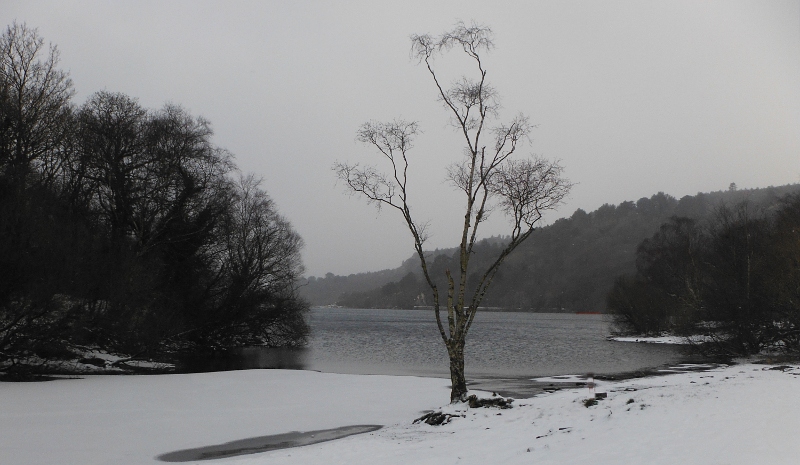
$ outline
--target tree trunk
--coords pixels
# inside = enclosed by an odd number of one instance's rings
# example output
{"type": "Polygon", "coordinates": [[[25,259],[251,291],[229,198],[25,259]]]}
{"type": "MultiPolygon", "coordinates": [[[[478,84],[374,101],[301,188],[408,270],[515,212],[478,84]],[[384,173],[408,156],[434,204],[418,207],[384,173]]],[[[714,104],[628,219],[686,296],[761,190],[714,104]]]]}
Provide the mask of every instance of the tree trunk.
{"type": "Polygon", "coordinates": [[[454,346],[448,348],[450,362],[451,384],[451,403],[465,401],[467,397],[467,389],[464,371],[464,342],[453,342],[454,346]]]}

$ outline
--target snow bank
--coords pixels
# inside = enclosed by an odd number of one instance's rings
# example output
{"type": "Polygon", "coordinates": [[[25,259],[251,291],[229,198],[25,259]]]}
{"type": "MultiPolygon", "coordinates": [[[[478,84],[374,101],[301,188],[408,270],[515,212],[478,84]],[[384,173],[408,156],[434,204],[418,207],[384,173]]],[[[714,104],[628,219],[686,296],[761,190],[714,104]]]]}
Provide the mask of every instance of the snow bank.
{"type": "Polygon", "coordinates": [[[677,345],[694,344],[714,341],[709,336],[697,335],[687,337],[666,335],[665,336],[651,337],[640,336],[624,337],[620,336],[607,338],[610,340],[621,342],[651,343],[656,344],[673,344],[677,345]]]}
{"type": "Polygon", "coordinates": [[[704,372],[696,372],[602,384],[597,390],[608,392],[608,397],[593,407],[586,408],[582,401],[588,397],[588,389],[561,391],[515,402],[516,406],[511,410],[469,409],[463,405],[445,407],[446,413],[465,415],[442,426],[401,424],[367,435],[355,436],[330,443],[245,457],[231,462],[238,465],[281,464],[508,464],[694,464],[796,464],[800,455],[800,441],[795,440],[800,427],[800,404],[795,399],[800,386],[800,370],[794,368],[783,371],[770,370],[761,365],[741,365],[704,372]]]}
{"type": "Polygon", "coordinates": [[[800,368],[793,366],[778,370],[762,365],[747,364],[694,372],[600,384],[595,390],[609,395],[592,408],[583,406],[589,389],[571,389],[515,401],[513,409],[470,409],[463,405],[446,405],[443,410],[457,417],[443,427],[411,423],[425,409],[446,404],[448,380],[407,377],[344,375],[297,371],[265,370],[185,375],[139,376],[104,376],[39,383],[0,383],[0,464],[155,464],[157,455],[181,449],[211,445],[258,436],[359,424],[392,425],[375,432],[303,447],[201,462],[239,465],[282,464],[486,464],[491,463],[528,464],[746,464],[796,464],[800,453],[800,403],[795,399],[800,391],[800,368]]]}
{"type": "MultiPolygon", "coordinates": [[[[175,368],[175,364],[145,360],[135,360],[128,357],[110,353],[101,350],[73,347],[72,350],[77,354],[76,358],[69,360],[47,360],[34,356],[23,360],[21,363],[36,367],[45,368],[47,373],[72,373],[95,374],[118,374],[131,373],[131,369],[141,369],[165,372],[175,368]]],[[[7,368],[11,362],[0,363],[1,368],[7,368]]]]}
{"type": "Polygon", "coordinates": [[[391,424],[410,421],[423,411],[441,405],[449,396],[448,380],[394,376],[360,376],[285,370],[250,370],[243,371],[174,375],[110,375],[30,383],[0,383],[0,465],[117,465],[159,463],[155,456],[178,450],[205,446],[258,436],[362,424],[391,424]]]}

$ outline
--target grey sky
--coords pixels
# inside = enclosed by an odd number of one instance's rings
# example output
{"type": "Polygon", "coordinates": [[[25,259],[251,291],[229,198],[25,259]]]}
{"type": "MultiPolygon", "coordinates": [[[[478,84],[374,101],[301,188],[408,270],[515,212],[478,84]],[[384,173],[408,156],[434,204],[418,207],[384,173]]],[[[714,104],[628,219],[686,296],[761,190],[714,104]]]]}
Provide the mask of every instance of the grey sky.
{"type": "MultiPolygon", "coordinates": [[[[539,126],[521,153],[561,159],[575,187],[568,203],[546,220],[570,215],[576,208],[591,209],[664,191],[677,197],[702,191],[725,189],[732,181],[745,188],[800,182],[800,1],[449,1],[237,2],[165,1],[49,2],[4,0],[0,6],[3,27],[15,19],[37,28],[45,40],[57,44],[77,89],[77,104],[97,90],[124,92],[152,109],[172,101],[213,122],[216,143],[234,153],[241,169],[262,175],[268,192],[305,240],[304,259],[308,275],[345,274],[396,267],[414,251],[401,219],[387,211],[380,214],[357,197],[348,197],[330,169],[335,160],[368,161],[373,153],[355,141],[355,131],[362,122],[400,117],[419,121],[424,132],[413,151],[414,211],[419,220],[431,220],[430,248],[456,245],[461,200],[444,182],[444,167],[461,156],[461,146],[425,70],[409,58],[411,33],[442,33],[459,20],[481,22],[493,28],[497,49],[487,58],[488,77],[503,98],[502,120],[522,112],[539,126]]],[[[499,215],[486,225],[485,236],[508,233],[499,215]]]]}

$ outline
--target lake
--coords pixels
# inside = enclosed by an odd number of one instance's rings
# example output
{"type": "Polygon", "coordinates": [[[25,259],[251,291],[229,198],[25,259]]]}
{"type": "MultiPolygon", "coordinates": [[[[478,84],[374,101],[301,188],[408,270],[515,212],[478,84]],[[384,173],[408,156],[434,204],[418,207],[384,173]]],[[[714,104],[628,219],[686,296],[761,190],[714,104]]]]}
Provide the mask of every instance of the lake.
{"type": "MultiPolygon", "coordinates": [[[[686,359],[680,347],[670,345],[625,343],[606,340],[610,330],[608,316],[600,315],[501,312],[479,312],[468,335],[465,353],[467,378],[527,378],[541,376],[591,373],[610,374],[643,370],[676,363],[686,359]]],[[[432,310],[394,310],[331,308],[314,308],[308,314],[312,333],[307,350],[246,349],[236,359],[224,358],[216,359],[203,369],[280,368],[291,368],[353,374],[381,374],[450,377],[446,351],[439,335],[432,310]]]]}
{"type": "MultiPolygon", "coordinates": [[[[465,369],[468,376],[491,377],[527,377],[570,374],[629,372],[676,363],[686,358],[679,347],[669,345],[625,343],[606,340],[610,332],[609,317],[605,315],[499,312],[478,312],[467,337],[465,352],[465,369]]],[[[437,328],[433,310],[390,310],[330,308],[316,308],[309,313],[312,336],[306,360],[308,369],[330,372],[365,374],[397,374],[450,377],[447,354],[437,328]]]]}

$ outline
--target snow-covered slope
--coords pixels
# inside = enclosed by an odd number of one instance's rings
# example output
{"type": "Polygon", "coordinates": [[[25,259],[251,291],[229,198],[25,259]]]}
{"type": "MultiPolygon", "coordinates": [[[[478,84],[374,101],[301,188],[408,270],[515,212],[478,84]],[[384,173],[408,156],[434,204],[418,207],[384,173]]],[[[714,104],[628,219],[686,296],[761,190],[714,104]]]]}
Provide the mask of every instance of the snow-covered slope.
{"type": "Polygon", "coordinates": [[[702,371],[600,384],[595,391],[609,394],[595,406],[584,407],[589,389],[566,390],[515,401],[514,409],[469,409],[462,405],[445,405],[449,394],[446,380],[406,377],[343,375],[310,372],[270,370],[184,375],[142,376],[102,376],[42,383],[0,383],[0,464],[156,464],[155,456],[180,449],[205,446],[255,436],[359,424],[390,424],[379,431],[309,446],[201,462],[207,464],[478,464],[508,463],[513,464],[800,464],[800,401],[800,368],[745,364],[702,371]],[[438,405],[458,417],[442,427],[411,423],[421,411],[438,405]]]}

